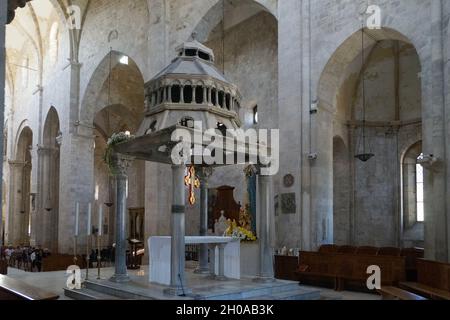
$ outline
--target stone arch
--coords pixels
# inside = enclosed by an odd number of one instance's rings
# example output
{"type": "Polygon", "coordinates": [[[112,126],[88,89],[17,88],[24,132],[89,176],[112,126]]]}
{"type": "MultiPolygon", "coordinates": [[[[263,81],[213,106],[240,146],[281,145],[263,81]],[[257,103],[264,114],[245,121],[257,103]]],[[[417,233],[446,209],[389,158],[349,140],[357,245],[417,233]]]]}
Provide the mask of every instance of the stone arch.
{"type": "Polygon", "coordinates": [[[120,58],[127,55],[117,51],[111,51],[102,60],[91,77],[84,95],[81,106],[80,114],[79,118],[82,123],[93,124],[95,115],[108,105],[127,105],[132,104],[133,111],[141,114],[144,110],[144,79],[141,71],[134,59],[128,56],[128,65],[120,64],[120,58]],[[128,91],[132,90],[133,100],[125,99],[124,92],[115,92],[115,89],[120,89],[120,80],[133,80],[132,82],[124,83],[122,89],[126,87],[128,91]],[[110,102],[108,97],[110,92],[109,87],[111,83],[111,97],[110,102]],[[120,74],[124,75],[125,79],[119,76],[120,74]]]}
{"type": "MultiPolygon", "coordinates": [[[[138,115],[131,113],[129,107],[122,104],[113,104],[105,107],[96,113],[94,120],[94,128],[95,142],[93,167],[94,177],[94,191],[95,197],[93,217],[94,221],[98,221],[95,215],[97,215],[99,206],[103,206],[104,218],[104,225],[108,226],[105,230],[105,235],[102,240],[104,246],[112,245],[115,241],[114,235],[115,229],[115,195],[113,191],[114,181],[104,160],[108,140],[113,133],[128,131],[135,133],[142,120],[142,115],[138,115]]],[[[128,177],[129,181],[128,186],[129,190],[128,195],[129,195],[128,202],[129,208],[144,208],[145,178],[145,163],[142,161],[134,161],[129,171],[128,177]]]]}
{"type": "Polygon", "coordinates": [[[39,234],[36,232],[36,239],[42,246],[51,250],[51,252],[58,252],[58,236],[59,214],[59,192],[60,170],[60,139],[61,137],[59,116],[54,106],[49,109],[44,125],[43,134],[43,144],[40,148],[39,153],[41,169],[40,180],[40,201],[42,209],[42,219],[39,220],[39,234]]]}
{"type": "MultiPolygon", "coordinates": [[[[278,21],[276,15],[276,6],[272,6],[273,1],[261,1],[247,0],[230,2],[230,1],[216,1],[203,15],[195,25],[193,30],[197,40],[214,50],[216,67],[220,70],[239,87],[242,99],[239,103],[238,110],[239,115],[243,122],[245,127],[253,126],[253,107],[256,100],[259,107],[260,126],[270,128],[278,128],[278,35],[278,21]],[[263,83],[258,80],[264,73],[264,79],[271,79],[263,83]],[[223,4],[225,4],[225,16],[223,10],[223,4]]],[[[213,87],[211,91],[225,92],[222,88],[213,87]]],[[[212,94],[212,100],[216,99],[212,94]]]]}
{"type": "MultiPolygon", "coordinates": [[[[320,198],[312,206],[318,216],[326,212],[332,212],[321,199],[333,197],[328,187],[336,177],[322,172],[332,172],[335,164],[333,152],[328,152],[327,145],[332,151],[333,139],[337,134],[348,142],[349,179],[350,193],[349,216],[344,219],[350,223],[350,232],[347,239],[355,245],[399,245],[399,221],[400,217],[398,180],[400,176],[398,158],[399,149],[407,138],[412,135],[416,136],[421,129],[422,101],[417,99],[417,119],[397,119],[396,111],[400,109],[405,95],[394,91],[394,86],[399,87],[403,85],[406,78],[403,73],[400,83],[398,74],[391,66],[395,64],[393,51],[389,51],[389,55],[384,56],[379,53],[384,53],[399,45],[404,50],[402,56],[397,55],[397,59],[405,59],[405,51],[410,53],[419,74],[423,66],[416,48],[408,38],[394,29],[384,28],[380,30],[364,30],[364,66],[362,67],[361,29],[346,39],[331,56],[320,77],[317,89],[317,98],[318,112],[314,115],[312,134],[313,148],[319,148],[324,151],[319,155],[312,173],[312,179],[320,186],[317,190],[320,198]],[[367,86],[370,82],[371,90],[366,89],[366,99],[369,94],[380,96],[379,100],[366,100],[366,110],[371,112],[366,120],[370,123],[366,133],[370,138],[369,149],[374,146],[378,148],[374,159],[367,163],[356,161],[353,155],[360,151],[355,149],[360,145],[362,120],[361,115],[362,103],[361,92],[363,75],[367,86]],[[396,83],[384,83],[391,91],[385,93],[386,98],[381,98],[380,89],[380,79],[387,74],[389,79],[397,77],[396,83]],[[391,99],[376,115],[374,107],[384,99],[391,99]],[[383,200],[382,205],[374,207],[375,197],[383,200]],[[390,139],[395,139],[399,144],[389,144],[390,139]],[[397,128],[391,124],[396,121],[400,122],[397,128]],[[381,74],[371,74],[375,69],[381,74]],[[381,114],[383,119],[375,118],[381,114]],[[384,230],[384,233],[375,230],[384,230]]],[[[414,84],[415,92],[422,92],[423,83],[417,77],[414,84]]],[[[408,72],[416,72],[414,68],[408,72]]],[[[335,227],[339,221],[334,221],[335,227]]],[[[343,237],[336,235],[335,239],[343,237]]]]}
{"type": "MultiPolygon", "coordinates": [[[[203,42],[207,41],[208,38],[212,31],[222,22],[223,12],[223,0],[217,0],[210,8],[206,13],[196,24],[194,31],[196,33],[198,41],[203,42]]],[[[225,7],[230,6],[231,10],[236,6],[240,6],[241,10],[241,14],[246,13],[248,14],[252,12],[264,11],[268,13],[277,19],[276,8],[276,1],[266,0],[241,0],[238,2],[232,4],[229,0],[225,0],[226,2],[225,7]]]]}
{"type": "Polygon", "coordinates": [[[33,132],[29,126],[23,126],[17,138],[17,144],[15,148],[15,160],[11,162],[11,168],[10,193],[13,198],[13,202],[10,208],[8,226],[8,243],[14,245],[28,245],[30,242],[30,237],[31,223],[30,219],[31,207],[31,181],[32,159],[31,150],[33,143],[33,132]]]}
{"type": "MultiPolygon", "coordinates": [[[[320,76],[318,84],[317,95],[319,106],[333,112],[337,112],[338,105],[337,101],[338,95],[337,93],[345,81],[349,74],[356,71],[349,68],[352,64],[360,65],[361,47],[361,29],[360,29],[347,38],[331,55],[320,76]]],[[[385,40],[398,40],[412,45],[416,48],[409,38],[394,29],[388,28],[383,28],[379,30],[364,29],[365,35],[365,44],[366,60],[377,41],[385,40]]],[[[422,64],[422,59],[416,50],[421,66],[422,64]]]]}

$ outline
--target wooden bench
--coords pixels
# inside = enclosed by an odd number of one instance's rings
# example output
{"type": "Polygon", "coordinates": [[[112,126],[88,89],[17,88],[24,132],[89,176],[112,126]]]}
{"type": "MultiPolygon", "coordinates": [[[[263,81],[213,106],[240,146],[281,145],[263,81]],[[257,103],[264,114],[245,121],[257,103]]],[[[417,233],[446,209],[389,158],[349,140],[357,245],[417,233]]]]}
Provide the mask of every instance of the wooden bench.
{"type": "Polygon", "coordinates": [[[380,267],[382,271],[381,276],[381,281],[383,285],[391,286],[396,285],[400,282],[405,280],[405,257],[391,257],[370,255],[331,253],[307,252],[301,251],[299,258],[299,267],[297,272],[300,282],[315,281],[333,281],[334,289],[339,291],[344,289],[346,282],[351,282],[356,283],[360,286],[365,286],[368,278],[367,269],[369,266],[376,265],[380,267]]]}
{"type": "Polygon", "coordinates": [[[427,300],[426,298],[396,287],[390,286],[382,286],[382,288],[378,290],[379,294],[382,296],[383,300],[405,300],[407,301],[412,300],[419,301],[423,300],[427,300]]]}
{"type": "Polygon", "coordinates": [[[3,259],[0,259],[0,274],[5,275],[7,275],[7,271],[8,267],[7,261],[3,259]]]}
{"type": "MultiPolygon", "coordinates": [[[[42,272],[59,271],[65,271],[70,266],[74,264],[73,256],[71,255],[56,254],[42,259],[42,272]]],[[[77,265],[82,269],[86,267],[86,262],[84,256],[77,256],[77,265]]]]}
{"type": "Polygon", "coordinates": [[[298,281],[298,277],[295,272],[298,268],[298,257],[296,256],[289,256],[275,255],[275,277],[276,279],[285,280],[298,281]]]}
{"type": "Polygon", "coordinates": [[[418,282],[401,282],[400,285],[401,288],[424,296],[434,300],[450,300],[450,264],[433,261],[418,259],[417,262],[418,282]]]}
{"type": "Polygon", "coordinates": [[[350,283],[352,282],[359,285],[359,286],[366,287],[367,280],[370,276],[367,272],[368,266],[379,266],[381,270],[381,285],[390,286],[398,285],[401,281],[405,281],[405,257],[393,257],[369,255],[348,255],[342,255],[340,264],[341,266],[337,275],[338,283],[337,287],[338,291],[344,290],[346,282],[350,283]]]}
{"type": "Polygon", "coordinates": [[[19,280],[15,279],[2,275],[0,275],[0,300],[56,300],[60,297],[55,294],[49,292],[29,285],[19,280]]]}

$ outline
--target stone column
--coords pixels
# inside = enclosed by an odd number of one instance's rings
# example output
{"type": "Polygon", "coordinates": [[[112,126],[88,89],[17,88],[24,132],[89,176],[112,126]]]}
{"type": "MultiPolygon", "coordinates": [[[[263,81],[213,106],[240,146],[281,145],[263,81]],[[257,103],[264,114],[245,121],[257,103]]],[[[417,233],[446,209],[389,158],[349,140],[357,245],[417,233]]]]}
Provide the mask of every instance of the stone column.
{"type": "Polygon", "coordinates": [[[179,296],[187,293],[185,277],[185,188],[184,183],[185,169],[186,169],[185,165],[172,165],[172,177],[173,181],[172,188],[172,199],[171,230],[172,234],[171,241],[171,284],[169,289],[164,291],[167,294],[179,296]]]}
{"type": "Polygon", "coordinates": [[[259,235],[258,233],[260,250],[259,273],[258,277],[253,280],[257,282],[271,282],[275,281],[274,276],[273,262],[274,250],[271,242],[271,237],[274,220],[272,216],[274,213],[271,190],[272,178],[271,176],[258,175],[259,201],[259,235]]]}
{"type": "Polygon", "coordinates": [[[219,91],[216,87],[215,96],[216,101],[215,105],[216,107],[220,107],[219,98],[219,91]]]}
{"type": "Polygon", "coordinates": [[[180,103],[184,104],[182,103],[184,103],[184,87],[182,84],[180,87],[180,103]]]}
{"type": "Polygon", "coordinates": [[[114,174],[116,181],[116,197],[117,201],[116,206],[116,215],[115,220],[116,224],[115,229],[116,234],[115,261],[115,273],[110,280],[114,282],[119,282],[121,283],[130,281],[127,273],[126,256],[127,241],[126,237],[127,223],[127,197],[126,193],[127,171],[131,164],[132,158],[117,154],[113,154],[113,160],[114,174]]]}
{"type": "Polygon", "coordinates": [[[212,87],[209,87],[207,91],[208,91],[207,94],[208,96],[207,98],[208,102],[207,100],[208,105],[211,104],[212,104],[212,87]]]}
{"type": "MultiPolygon", "coordinates": [[[[7,1],[1,1],[0,4],[0,89],[0,132],[3,133],[5,105],[4,89],[5,85],[5,25],[7,21],[7,1]]],[[[0,246],[2,246],[3,225],[2,221],[3,211],[3,197],[0,200],[0,246]]],[[[3,139],[0,139],[0,177],[3,177],[3,148],[7,148],[3,145],[3,139]]],[[[0,195],[2,195],[3,189],[3,185],[4,184],[0,183],[0,195]]]]}
{"type": "MultiPolygon", "coordinates": [[[[206,167],[197,169],[197,174],[201,184],[200,185],[200,229],[199,236],[207,236],[208,224],[208,183],[209,179],[213,172],[213,168],[206,167]]],[[[199,261],[199,266],[195,272],[202,274],[209,274],[208,259],[208,244],[200,244],[199,261]]]]}
{"type": "Polygon", "coordinates": [[[194,104],[196,104],[196,87],[194,84],[192,87],[192,99],[191,103],[194,104]]]}

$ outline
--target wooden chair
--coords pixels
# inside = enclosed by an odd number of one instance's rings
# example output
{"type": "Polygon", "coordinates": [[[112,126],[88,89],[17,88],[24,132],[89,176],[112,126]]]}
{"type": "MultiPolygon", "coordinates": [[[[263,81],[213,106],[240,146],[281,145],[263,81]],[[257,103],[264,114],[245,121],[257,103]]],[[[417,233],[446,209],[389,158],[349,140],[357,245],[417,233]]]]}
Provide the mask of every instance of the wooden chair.
{"type": "Polygon", "coordinates": [[[338,253],[347,254],[355,254],[357,250],[357,248],[353,246],[339,246],[337,250],[338,253]]]}
{"type": "Polygon", "coordinates": [[[378,254],[380,256],[390,256],[397,257],[401,256],[401,250],[400,248],[388,247],[384,247],[379,249],[378,254]]]}
{"type": "Polygon", "coordinates": [[[369,246],[361,246],[363,247],[358,247],[356,251],[356,254],[361,255],[377,255],[377,254],[379,250],[378,248],[369,246]]]}

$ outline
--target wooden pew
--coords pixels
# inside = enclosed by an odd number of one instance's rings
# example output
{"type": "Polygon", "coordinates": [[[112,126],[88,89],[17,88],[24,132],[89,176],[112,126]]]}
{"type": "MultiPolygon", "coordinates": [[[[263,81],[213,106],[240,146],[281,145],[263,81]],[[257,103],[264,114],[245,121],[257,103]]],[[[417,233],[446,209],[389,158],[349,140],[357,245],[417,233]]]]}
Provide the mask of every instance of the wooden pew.
{"type": "Polygon", "coordinates": [[[382,271],[381,276],[381,281],[383,285],[389,286],[398,285],[398,283],[405,280],[405,257],[391,257],[371,255],[344,254],[340,253],[329,253],[307,252],[301,251],[299,258],[299,268],[297,272],[301,283],[306,283],[309,281],[333,281],[334,289],[339,291],[344,289],[346,283],[356,283],[360,286],[365,287],[368,278],[367,269],[369,266],[376,265],[380,267],[382,271]]]}
{"type": "Polygon", "coordinates": [[[401,256],[407,257],[406,258],[406,277],[407,281],[412,282],[417,282],[417,260],[419,259],[423,259],[424,257],[424,249],[420,248],[406,248],[401,250],[401,256]]]}
{"type": "Polygon", "coordinates": [[[339,265],[338,260],[339,256],[335,253],[327,253],[311,252],[301,251],[299,255],[299,267],[296,273],[298,276],[300,283],[309,283],[309,281],[317,282],[321,282],[323,281],[328,283],[331,282],[335,290],[338,288],[338,284],[337,277],[339,265]]]}
{"type": "Polygon", "coordinates": [[[0,274],[5,275],[7,275],[7,271],[8,267],[7,261],[4,259],[0,259],[0,274]]]}
{"type": "Polygon", "coordinates": [[[56,300],[60,297],[55,294],[49,292],[27,284],[19,280],[15,279],[2,275],[0,275],[0,300],[56,300]]]}
{"type": "Polygon", "coordinates": [[[381,270],[381,285],[391,286],[398,285],[401,281],[405,281],[405,257],[392,257],[368,255],[341,255],[341,267],[337,276],[338,280],[338,284],[337,288],[339,291],[344,289],[346,281],[356,283],[361,286],[366,287],[366,282],[370,275],[366,272],[369,266],[379,266],[381,270]]]}
{"type": "Polygon", "coordinates": [[[419,294],[434,300],[450,300],[450,264],[449,264],[421,259],[417,260],[418,282],[400,282],[400,288],[419,294]]]}
{"type": "Polygon", "coordinates": [[[406,300],[404,301],[412,300],[417,301],[428,300],[426,298],[396,287],[390,286],[383,286],[382,288],[378,290],[379,294],[382,296],[383,300],[406,300]]]}
{"type": "MultiPolygon", "coordinates": [[[[66,271],[69,266],[74,265],[73,255],[68,255],[56,254],[42,259],[42,272],[59,271],[66,271]]],[[[83,256],[77,256],[77,265],[82,269],[86,267],[86,262],[83,256]]]]}
{"type": "Polygon", "coordinates": [[[275,258],[275,277],[276,279],[285,280],[298,281],[298,275],[297,277],[296,271],[298,268],[298,257],[296,256],[286,256],[276,255],[275,258]]]}

